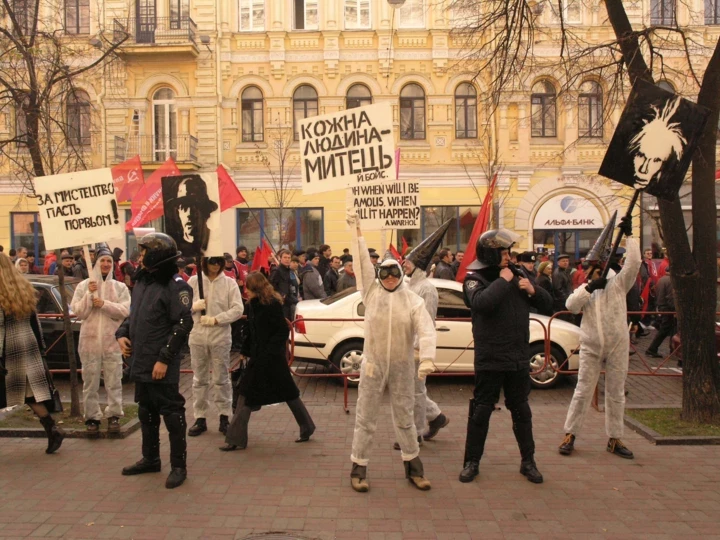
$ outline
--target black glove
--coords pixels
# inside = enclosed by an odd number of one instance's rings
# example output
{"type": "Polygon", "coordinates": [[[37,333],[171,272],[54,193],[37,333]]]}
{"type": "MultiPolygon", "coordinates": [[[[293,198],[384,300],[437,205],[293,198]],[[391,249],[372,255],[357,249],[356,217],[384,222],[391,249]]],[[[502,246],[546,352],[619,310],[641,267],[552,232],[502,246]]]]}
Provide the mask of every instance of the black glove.
{"type": "Polygon", "coordinates": [[[621,231],[624,235],[628,237],[632,236],[632,217],[628,216],[623,216],[625,217],[621,218],[619,227],[621,231]]]}
{"type": "Polygon", "coordinates": [[[586,286],[586,290],[590,293],[596,290],[603,289],[607,286],[607,278],[602,277],[593,280],[588,284],[586,286]]]}

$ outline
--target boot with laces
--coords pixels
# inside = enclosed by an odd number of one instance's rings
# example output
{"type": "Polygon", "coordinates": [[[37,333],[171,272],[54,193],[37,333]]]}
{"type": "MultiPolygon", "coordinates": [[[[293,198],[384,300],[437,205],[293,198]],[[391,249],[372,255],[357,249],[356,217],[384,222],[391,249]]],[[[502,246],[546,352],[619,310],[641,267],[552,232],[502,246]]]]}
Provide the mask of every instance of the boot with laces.
{"type": "Polygon", "coordinates": [[[187,434],[193,437],[198,436],[207,431],[207,424],[205,418],[198,418],[195,422],[193,426],[189,429],[187,434]]]}
{"type": "Polygon", "coordinates": [[[448,425],[450,421],[445,415],[441,413],[438,417],[428,423],[428,431],[422,435],[425,440],[431,440],[437,435],[440,430],[448,425]]]}
{"type": "Polygon", "coordinates": [[[537,468],[536,464],[534,460],[530,460],[521,462],[520,473],[526,477],[530,482],[538,484],[543,483],[544,480],[542,475],[537,468]]]}
{"type": "Polygon", "coordinates": [[[464,467],[459,476],[459,481],[463,483],[468,483],[473,481],[475,477],[479,476],[479,462],[477,461],[471,460],[465,463],[464,467]]]}
{"type": "Polygon", "coordinates": [[[575,435],[571,434],[572,433],[567,433],[563,441],[559,447],[559,453],[562,455],[571,455],[574,449],[575,435]]]}
{"type": "Polygon", "coordinates": [[[620,439],[614,438],[609,438],[607,446],[607,451],[614,454],[626,459],[634,459],[634,454],[624,445],[620,439]]]}

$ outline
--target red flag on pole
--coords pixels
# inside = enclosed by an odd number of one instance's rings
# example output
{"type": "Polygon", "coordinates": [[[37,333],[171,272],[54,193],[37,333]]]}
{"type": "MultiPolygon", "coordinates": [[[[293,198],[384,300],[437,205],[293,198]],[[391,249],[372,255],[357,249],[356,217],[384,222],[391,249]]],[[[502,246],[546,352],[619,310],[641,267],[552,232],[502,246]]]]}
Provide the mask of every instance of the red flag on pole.
{"type": "Polygon", "coordinates": [[[223,166],[219,165],[217,168],[219,192],[221,212],[222,212],[246,201],[238,189],[234,181],[223,166]]]}
{"type": "Polygon", "coordinates": [[[402,257],[401,256],[400,254],[393,245],[392,242],[389,246],[389,248],[393,256],[396,260],[400,261],[402,257]]]}
{"type": "Polygon", "coordinates": [[[176,176],[182,174],[171,157],[156,170],[155,170],[133,199],[131,207],[132,213],[132,218],[126,223],[125,232],[130,232],[133,228],[138,227],[152,220],[162,216],[164,212],[163,204],[161,178],[165,176],[176,176]]]}
{"type": "Polygon", "coordinates": [[[408,250],[408,245],[404,237],[401,237],[402,244],[401,255],[403,257],[404,257],[408,250]]]}
{"type": "Polygon", "coordinates": [[[262,242],[262,246],[258,246],[255,253],[250,271],[253,272],[258,271],[262,268],[269,272],[270,266],[269,259],[272,253],[272,251],[266,240],[263,237],[262,242]]]}
{"type": "Polygon", "coordinates": [[[643,301],[642,313],[644,314],[647,312],[649,304],[650,289],[652,281],[651,279],[648,279],[644,288],[641,293],[641,297],[643,301]]]}
{"type": "Polygon", "coordinates": [[[141,161],[138,154],[135,157],[125,161],[111,168],[111,172],[115,191],[116,201],[120,203],[133,200],[135,196],[144,184],[144,178],[141,161]]]}
{"type": "Polygon", "coordinates": [[[495,174],[491,182],[485,197],[483,201],[482,206],[474,225],[468,244],[465,255],[458,269],[456,277],[456,281],[462,283],[465,277],[468,265],[475,260],[475,246],[480,236],[487,230],[491,215],[493,195],[497,180],[497,174],[495,174]]]}

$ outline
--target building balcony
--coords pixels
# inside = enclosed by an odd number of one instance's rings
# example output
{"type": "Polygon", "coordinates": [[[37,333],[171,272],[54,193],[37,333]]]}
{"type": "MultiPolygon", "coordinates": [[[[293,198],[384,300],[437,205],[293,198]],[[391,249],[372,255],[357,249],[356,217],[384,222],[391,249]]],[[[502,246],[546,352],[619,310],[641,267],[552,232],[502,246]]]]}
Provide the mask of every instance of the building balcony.
{"type": "Polygon", "coordinates": [[[158,144],[153,136],[140,135],[127,138],[123,136],[115,136],[113,149],[109,156],[109,161],[116,165],[139,154],[144,169],[156,169],[169,158],[173,159],[180,170],[196,170],[200,168],[197,149],[198,139],[191,135],[179,135],[173,138],[167,138],[158,144]]]}
{"type": "Polygon", "coordinates": [[[196,23],[189,17],[135,17],[125,21],[114,19],[113,32],[115,42],[120,41],[123,37],[129,36],[119,49],[119,53],[126,56],[137,56],[172,55],[180,57],[196,58],[199,53],[197,42],[198,37],[196,23]]]}

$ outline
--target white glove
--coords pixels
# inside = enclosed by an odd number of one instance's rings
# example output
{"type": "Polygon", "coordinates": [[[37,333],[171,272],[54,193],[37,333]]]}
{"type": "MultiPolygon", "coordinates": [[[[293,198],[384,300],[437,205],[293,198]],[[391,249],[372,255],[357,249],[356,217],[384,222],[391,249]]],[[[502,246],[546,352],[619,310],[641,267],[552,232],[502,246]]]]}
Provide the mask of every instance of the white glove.
{"type": "Polygon", "coordinates": [[[429,374],[435,372],[435,366],[432,359],[425,358],[421,360],[419,365],[418,372],[418,376],[420,380],[424,380],[429,374]]]}
{"type": "Polygon", "coordinates": [[[348,209],[346,215],[346,221],[348,225],[352,228],[356,228],[358,226],[359,222],[359,218],[355,210],[356,209],[348,209]]]}
{"type": "Polygon", "coordinates": [[[201,316],[200,323],[203,326],[215,326],[217,323],[216,318],[211,316],[201,316]]]}
{"type": "Polygon", "coordinates": [[[197,312],[201,311],[206,310],[206,303],[205,299],[201,299],[193,302],[192,307],[192,311],[197,312]]]}

